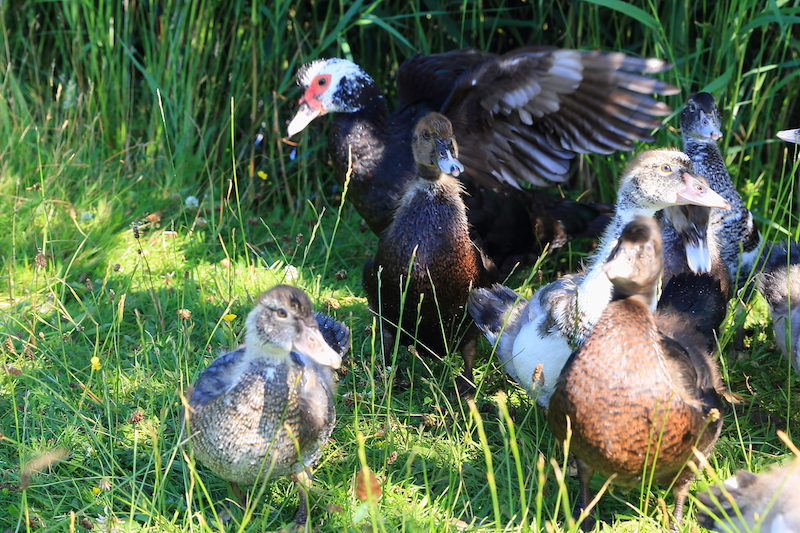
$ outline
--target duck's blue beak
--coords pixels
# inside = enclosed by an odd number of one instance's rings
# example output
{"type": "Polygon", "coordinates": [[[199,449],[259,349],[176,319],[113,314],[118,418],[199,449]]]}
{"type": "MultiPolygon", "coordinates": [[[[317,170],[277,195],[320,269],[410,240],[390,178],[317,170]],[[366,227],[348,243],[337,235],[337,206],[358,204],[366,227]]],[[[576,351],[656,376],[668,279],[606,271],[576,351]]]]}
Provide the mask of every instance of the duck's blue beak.
{"type": "Polygon", "coordinates": [[[436,144],[438,161],[436,161],[441,171],[446,174],[457,177],[464,171],[464,166],[456,159],[455,150],[451,143],[437,139],[436,144]]]}
{"type": "Polygon", "coordinates": [[[711,119],[702,111],[700,111],[700,115],[701,125],[699,129],[699,133],[706,137],[711,139],[715,141],[722,137],[722,133],[719,128],[716,127],[711,119]]]}
{"type": "Polygon", "coordinates": [[[779,131],[776,136],[782,140],[793,143],[800,144],[800,128],[796,129],[792,129],[779,131]]]}

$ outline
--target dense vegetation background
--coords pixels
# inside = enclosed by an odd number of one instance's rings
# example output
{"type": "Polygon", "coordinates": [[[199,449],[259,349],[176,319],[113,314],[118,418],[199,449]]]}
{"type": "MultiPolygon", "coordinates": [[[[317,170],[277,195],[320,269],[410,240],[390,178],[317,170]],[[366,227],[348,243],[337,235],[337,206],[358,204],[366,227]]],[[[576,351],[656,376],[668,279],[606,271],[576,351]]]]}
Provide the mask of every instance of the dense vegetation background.
{"type": "MultiPolygon", "coordinates": [[[[318,469],[312,497],[311,526],[321,531],[550,531],[575,527],[565,518],[578,484],[564,475],[567,463],[547,430],[544,416],[486,355],[479,364],[476,410],[451,395],[458,356],[441,363],[419,360],[401,349],[395,370],[384,368],[360,285],[360,268],[377,243],[343,196],[328,163],[325,141],[326,120],[317,121],[295,144],[282,139],[299,97],[293,74],[305,61],[339,55],[359,62],[393,98],[392,75],[409,55],[469,46],[500,52],[534,42],[668,58],[675,66],[663,77],[684,91],[666,101],[678,111],[688,94],[701,89],[714,93],[724,112],[722,149],[739,190],[768,240],[798,237],[797,150],[774,139],[776,130],[799,126],[800,2],[743,0],[665,2],[577,1],[350,2],[144,2],[32,1],[0,2],[0,228],[0,341],[0,531],[264,531],[290,522],[297,501],[288,480],[269,483],[245,511],[229,500],[228,485],[194,461],[190,446],[181,446],[181,394],[216,355],[241,341],[244,318],[260,290],[287,279],[307,290],[319,308],[336,315],[353,329],[353,346],[338,387],[339,422],[318,469]],[[378,475],[384,497],[364,504],[354,497],[355,473],[366,464],[378,475]]],[[[783,428],[797,442],[797,378],[777,350],[763,303],[757,298],[733,307],[721,342],[720,361],[731,391],[723,435],[697,489],[742,467],[757,471],[789,453],[775,431],[783,428]],[[745,351],[733,350],[733,335],[743,325],[745,351]]],[[[614,531],[656,531],[665,524],[664,503],[673,503],[665,487],[644,487],[640,494],[606,496],[600,508],[617,522],[614,531]]],[[[583,158],[563,195],[613,202],[616,174],[630,154],[583,158]]],[[[520,273],[506,283],[526,293],[580,263],[592,243],[577,243],[543,262],[539,271],[520,273]]],[[[676,117],[670,117],[655,146],[677,146],[676,117]]],[[[699,531],[690,508],[684,531],[699,531]]]]}

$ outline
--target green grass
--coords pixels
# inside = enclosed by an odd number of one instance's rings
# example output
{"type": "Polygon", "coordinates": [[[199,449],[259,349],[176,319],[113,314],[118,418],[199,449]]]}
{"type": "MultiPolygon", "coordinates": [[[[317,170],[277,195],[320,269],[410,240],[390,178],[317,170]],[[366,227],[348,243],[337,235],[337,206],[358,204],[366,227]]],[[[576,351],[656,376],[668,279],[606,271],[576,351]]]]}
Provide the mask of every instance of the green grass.
{"type": "MultiPolygon", "coordinates": [[[[480,387],[474,408],[451,395],[460,358],[431,363],[399,350],[391,370],[382,364],[374,324],[360,286],[360,269],[377,242],[345,199],[327,161],[324,119],[302,136],[296,159],[282,138],[297,101],[294,73],[305,60],[346,55],[365,67],[394,99],[391,76],[410,54],[471,45],[496,52],[531,43],[625,51],[667,58],[676,65],[664,77],[684,90],[667,101],[677,110],[690,91],[711,90],[725,113],[723,148],[732,176],[767,239],[798,238],[798,151],[774,139],[777,130],[800,126],[796,97],[800,88],[800,8],[797,2],[723,0],[715,4],[638,2],[637,9],[617,1],[557,2],[316,2],[306,6],[282,0],[256,4],[189,2],[1,2],[0,72],[0,251],[0,531],[83,531],[90,521],[100,531],[218,531],[221,515],[229,515],[225,531],[275,530],[292,520],[297,494],[288,479],[266,484],[250,509],[238,509],[225,483],[193,460],[190,446],[181,446],[181,395],[216,355],[241,341],[244,318],[259,292],[286,279],[289,264],[317,306],[350,325],[354,341],[337,389],[337,427],[317,469],[311,496],[311,523],[317,531],[575,531],[567,519],[577,488],[564,455],[547,430],[544,415],[499,369],[484,343],[476,372],[480,387]],[[384,495],[377,503],[363,504],[353,496],[356,474],[364,463],[379,477],[384,495]]],[[[777,423],[797,442],[797,379],[776,348],[763,301],[755,300],[742,315],[731,314],[722,337],[720,363],[737,405],[726,412],[724,432],[709,462],[721,479],[741,468],[757,471],[789,454],[776,432],[777,423]],[[744,320],[746,352],[732,351],[736,324],[744,320]]],[[[673,500],[665,487],[625,494],[612,490],[601,501],[602,515],[615,517],[614,531],[658,531],[673,500]]],[[[613,202],[615,174],[631,156],[585,157],[566,195],[613,202]]],[[[575,267],[589,248],[579,242],[543,263],[541,275],[522,271],[508,282],[525,293],[575,267]]],[[[674,115],[655,145],[680,145],[674,115]]],[[[697,531],[691,498],[684,531],[697,531]]]]}

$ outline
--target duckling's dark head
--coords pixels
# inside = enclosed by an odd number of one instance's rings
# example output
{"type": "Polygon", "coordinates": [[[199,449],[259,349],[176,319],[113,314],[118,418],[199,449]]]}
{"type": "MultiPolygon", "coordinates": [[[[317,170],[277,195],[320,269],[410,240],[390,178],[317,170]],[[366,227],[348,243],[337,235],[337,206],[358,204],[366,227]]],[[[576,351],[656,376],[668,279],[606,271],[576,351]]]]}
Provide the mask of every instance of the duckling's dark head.
{"type": "Polygon", "coordinates": [[[246,321],[245,343],[248,351],[261,356],[279,359],[287,358],[290,351],[303,353],[318,363],[338,368],[341,361],[340,356],[324,341],[313,313],[313,308],[309,297],[301,289],[285,285],[277,285],[260,295],[253,310],[249,314],[246,321]]]}
{"type": "Polygon", "coordinates": [[[632,161],[622,176],[618,193],[617,214],[624,219],[631,220],[636,214],[652,216],[656,211],[668,206],[688,204],[729,209],[730,205],[725,199],[711,189],[705,180],[697,174],[690,158],[679,150],[647,150],[632,161]]]}
{"type": "Polygon", "coordinates": [[[661,276],[663,268],[662,246],[659,225],[655,220],[649,217],[637,216],[634,220],[628,223],[620,236],[617,244],[603,267],[614,288],[614,299],[624,298],[635,295],[641,295],[649,299],[655,295],[656,284],[661,276]]]}
{"type": "Polygon", "coordinates": [[[682,136],[686,139],[692,139],[697,141],[716,143],[722,136],[720,114],[712,94],[701,92],[690,96],[680,116],[680,124],[682,136]]]}
{"type": "Polygon", "coordinates": [[[415,160],[417,164],[419,175],[425,179],[436,180],[442,173],[457,177],[464,169],[463,165],[458,161],[458,147],[455,139],[451,122],[445,116],[438,113],[430,113],[418,121],[416,125],[412,142],[412,148],[415,160]]]}

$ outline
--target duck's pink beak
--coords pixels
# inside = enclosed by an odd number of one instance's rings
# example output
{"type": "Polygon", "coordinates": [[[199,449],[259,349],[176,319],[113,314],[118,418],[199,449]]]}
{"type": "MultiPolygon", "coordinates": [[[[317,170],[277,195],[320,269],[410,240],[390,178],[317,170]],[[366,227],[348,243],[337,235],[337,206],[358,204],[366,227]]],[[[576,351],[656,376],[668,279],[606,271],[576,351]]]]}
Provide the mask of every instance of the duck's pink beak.
{"type": "Polygon", "coordinates": [[[314,327],[307,327],[304,322],[301,334],[293,343],[293,350],[294,350],[306,355],[319,364],[329,366],[337,370],[341,365],[341,357],[327,343],[318,328],[314,327]]]}
{"type": "Polygon", "coordinates": [[[324,114],[325,110],[321,105],[315,108],[310,106],[307,101],[301,100],[301,104],[295,116],[288,125],[288,137],[290,138],[304,129],[317,117],[324,114]]]}
{"type": "Polygon", "coordinates": [[[677,194],[677,198],[680,204],[689,204],[724,209],[730,209],[730,205],[724,198],[714,191],[707,185],[690,174],[684,172],[683,176],[686,187],[677,194]]]}

